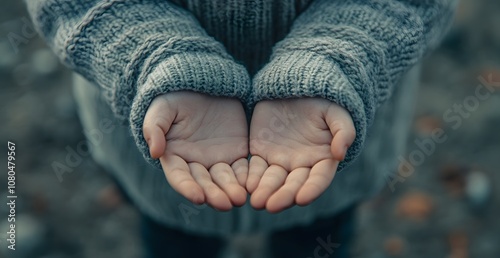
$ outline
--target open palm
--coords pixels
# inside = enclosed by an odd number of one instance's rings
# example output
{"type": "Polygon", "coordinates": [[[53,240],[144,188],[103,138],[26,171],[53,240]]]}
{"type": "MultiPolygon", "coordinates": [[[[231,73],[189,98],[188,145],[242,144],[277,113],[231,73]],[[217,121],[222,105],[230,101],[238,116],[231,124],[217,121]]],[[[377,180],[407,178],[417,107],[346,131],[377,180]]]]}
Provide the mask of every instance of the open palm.
{"type": "Polygon", "coordinates": [[[259,102],[255,108],[252,118],[250,132],[250,152],[252,156],[250,161],[248,178],[246,184],[248,192],[252,194],[251,203],[254,208],[260,209],[265,208],[271,212],[278,212],[294,205],[307,205],[320,196],[332,182],[338,164],[344,157],[348,148],[352,143],[355,137],[354,125],[350,116],[346,110],[332,102],[318,98],[306,98],[302,99],[276,100],[259,102]]]}
{"type": "Polygon", "coordinates": [[[219,210],[229,210],[233,205],[240,206],[245,203],[247,194],[244,188],[248,170],[248,135],[247,122],[242,104],[236,99],[213,97],[207,95],[191,92],[174,92],[155,97],[146,114],[143,127],[144,136],[150,149],[151,157],[160,159],[167,181],[175,190],[194,203],[200,204],[206,203],[219,210]]]}

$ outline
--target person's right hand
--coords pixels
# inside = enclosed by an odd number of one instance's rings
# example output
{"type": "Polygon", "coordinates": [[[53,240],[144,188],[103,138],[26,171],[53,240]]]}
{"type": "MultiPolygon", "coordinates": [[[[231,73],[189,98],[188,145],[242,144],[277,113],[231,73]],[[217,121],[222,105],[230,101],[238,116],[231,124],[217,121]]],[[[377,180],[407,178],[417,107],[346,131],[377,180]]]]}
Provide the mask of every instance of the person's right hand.
{"type": "Polygon", "coordinates": [[[143,126],[143,132],[153,158],[159,158],[167,180],[176,191],[192,202],[198,204],[206,203],[218,210],[230,210],[233,205],[240,206],[245,203],[247,195],[245,187],[248,170],[248,128],[244,110],[240,101],[235,99],[215,97],[193,92],[173,92],[156,97],[152,102],[146,114],[143,126]]]}

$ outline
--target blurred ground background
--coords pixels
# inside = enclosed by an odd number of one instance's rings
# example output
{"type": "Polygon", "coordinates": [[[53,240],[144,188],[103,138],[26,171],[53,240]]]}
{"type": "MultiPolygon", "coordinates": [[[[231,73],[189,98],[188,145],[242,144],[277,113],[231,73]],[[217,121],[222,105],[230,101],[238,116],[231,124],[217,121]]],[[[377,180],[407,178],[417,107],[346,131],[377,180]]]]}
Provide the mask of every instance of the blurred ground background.
{"type": "MultiPolygon", "coordinates": [[[[420,150],[414,140],[430,139],[433,129],[442,128],[447,138],[443,143],[436,143],[435,150],[423,156],[425,162],[414,167],[413,173],[403,169],[388,179],[388,186],[378,197],[362,205],[358,213],[359,226],[356,243],[353,247],[353,257],[373,258],[396,257],[500,258],[500,192],[498,188],[500,175],[500,0],[463,0],[460,5],[454,27],[441,47],[424,61],[422,80],[412,133],[408,140],[408,152],[401,155],[407,160],[413,152],[420,150]],[[442,119],[455,104],[465,104],[474,106],[460,117],[462,123],[459,127],[442,119]],[[496,89],[491,96],[474,104],[470,97],[475,95],[481,76],[496,89]]],[[[70,72],[62,66],[33,31],[21,1],[0,0],[0,138],[3,145],[9,140],[16,143],[18,249],[14,255],[5,251],[5,239],[7,211],[6,205],[0,205],[0,257],[43,257],[47,258],[80,257],[140,257],[141,247],[138,232],[137,211],[122,200],[107,174],[86,155],[69,172],[58,176],[52,167],[55,162],[65,163],[66,155],[83,144],[84,140],[72,98],[70,72]]],[[[0,188],[1,204],[6,200],[7,176],[0,176],[0,188]]],[[[1,152],[2,161],[6,159],[6,152],[1,152]]]]}

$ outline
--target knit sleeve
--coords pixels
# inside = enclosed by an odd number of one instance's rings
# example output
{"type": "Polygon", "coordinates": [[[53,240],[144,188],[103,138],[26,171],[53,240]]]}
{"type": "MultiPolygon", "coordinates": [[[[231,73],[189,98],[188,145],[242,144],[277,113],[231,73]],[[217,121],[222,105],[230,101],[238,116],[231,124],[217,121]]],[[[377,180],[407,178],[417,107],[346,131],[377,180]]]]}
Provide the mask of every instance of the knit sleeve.
{"type": "Polygon", "coordinates": [[[374,118],[377,107],[389,97],[393,88],[404,73],[417,63],[426,52],[437,45],[450,24],[453,16],[456,0],[345,0],[341,1],[317,0],[295,21],[289,34],[275,46],[270,61],[253,79],[253,103],[266,99],[276,99],[302,97],[322,97],[340,105],[350,112],[356,128],[356,138],[354,143],[349,149],[345,160],[339,164],[339,170],[351,163],[360,152],[369,126],[374,118]]]}
{"type": "Polygon", "coordinates": [[[25,0],[28,10],[37,29],[64,64],[101,88],[104,96],[109,103],[115,115],[123,121],[128,119],[136,142],[146,159],[157,166],[160,166],[158,161],[151,158],[141,130],[145,114],[152,100],[158,95],[174,91],[187,90],[218,96],[235,97],[243,101],[247,99],[251,89],[249,77],[245,68],[236,62],[226,52],[223,45],[208,35],[191,13],[165,0],[91,0],[85,1],[63,0],[25,0]]]}

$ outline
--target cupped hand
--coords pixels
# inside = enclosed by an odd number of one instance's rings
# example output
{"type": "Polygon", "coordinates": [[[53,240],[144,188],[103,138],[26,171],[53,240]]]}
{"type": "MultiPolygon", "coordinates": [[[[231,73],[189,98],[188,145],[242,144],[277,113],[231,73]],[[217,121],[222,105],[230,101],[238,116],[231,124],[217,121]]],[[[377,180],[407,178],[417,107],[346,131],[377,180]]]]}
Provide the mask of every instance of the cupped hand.
{"type": "Polygon", "coordinates": [[[355,139],[355,131],[352,119],[345,109],[330,101],[319,98],[304,98],[283,100],[261,101],[256,106],[252,118],[250,130],[250,152],[252,156],[249,166],[249,172],[246,184],[246,188],[251,195],[251,203],[254,208],[259,209],[265,208],[270,212],[278,212],[295,205],[308,205],[322,194],[328,187],[333,179],[339,162],[343,160],[349,147],[355,139]]]}
{"type": "Polygon", "coordinates": [[[159,158],[166,178],[172,188],[192,202],[198,204],[206,203],[218,210],[228,210],[235,206],[241,206],[246,202],[247,193],[244,188],[248,170],[248,132],[247,123],[243,107],[239,100],[227,98],[215,97],[192,92],[173,92],[156,97],[152,102],[146,114],[143,126],[143,132],[153,158],[159,158]]]}

